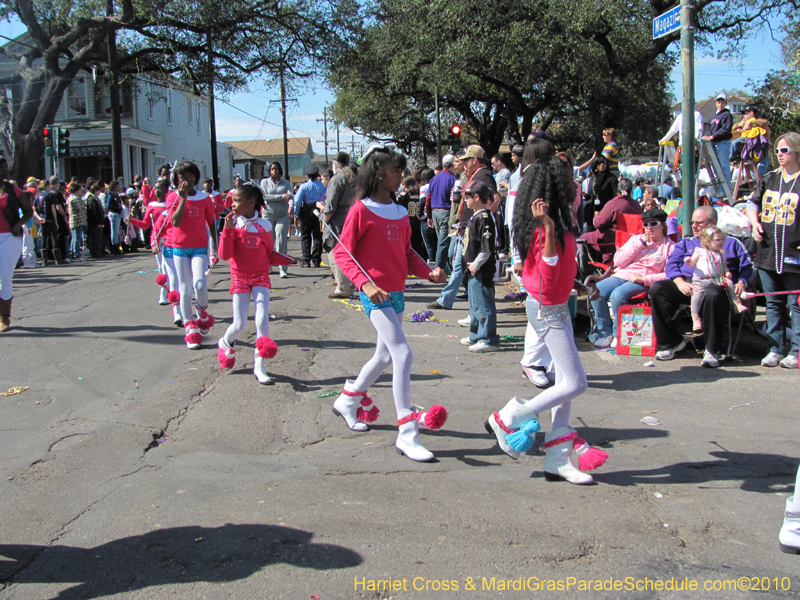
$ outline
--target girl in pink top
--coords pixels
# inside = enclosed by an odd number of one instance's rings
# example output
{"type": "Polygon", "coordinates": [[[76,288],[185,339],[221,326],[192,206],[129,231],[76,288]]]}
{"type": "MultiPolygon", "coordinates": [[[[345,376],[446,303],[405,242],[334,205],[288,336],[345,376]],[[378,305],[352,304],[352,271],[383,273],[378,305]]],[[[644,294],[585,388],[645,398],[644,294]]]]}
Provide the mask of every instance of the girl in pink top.
{"type": "Polygon", "coordinates": [[[132,217],[128,217],[127,222],[143,230],[151,229],[151,249],[156,259],[159,273],[155,280],[160,287],[159,305],[168,305],[168,287],[169,277],[164,263],[163,252],[160,246],[159,233],[156,224],[166,209],[166,195],[168,191],[168,183],[166,179],[158,180],[155,193],[149,186],[149,179],[145,178],[142,188],[143,201],[146,207],[142,220],[132,217]]]}
{"type": "Polygon", "coordinates": [[[231,272],[230,292],[233,297],[233,321],[218,342],[218,359],[221,369],[232,368],[235,363],[234,345],[237,338],[245,330],[251,295],[255,306],[256,341],[254,375],[261,384],[270,385],[274,382],[264,369],[264,361],[275,356],[278,346],[269,336],[269,291],[271,287],[269,272],[271,264],[282,265],[296,264],[296,259],[275,252],[270,221],[257,216],[264,205],[263,193],[260,187],[247,183],[233,192],[232,210],[225,218],[220,240],[219,253],[222,260],[230,260],[231,272]]]}
{"type": "Polygon", "coordinates": [[[573,222],[571,208],[575,195],[575,187],[570,168],[555,155],[536,160],[527,170],[519,187],[515,209],[514,236],[523,266],[523,282],[529,294],[526,307],[529,322],[546,345],[554,363],[556,383],[528,402],[515,396],[501,409],[491,414],[485,424],[487,431],[495,435],[502,450],[515,459],[532,447],[534,435],[540,428],[538,417],[545,410],[551,410],[552,432],[545,434],[545,479],[550,480],[566,480],[574,484],[588,484],[593,482],[592,477],[583,471],[600,466],[605,459],[605,454],[587,445],[569,425],[571,400],[587,390],[587,380],[576,347],[567,303],[577,270],[575,240],[577,229],[573,222]],[[529,207],[531,218],[516,219],[524,207],[529,207]],[[572,459],[573,449],[578,451],[580,468],[576,467],[572,459]]]}
{"type": "Polygon", "coordinates": [[[206,335],[214,323],[214,317],[207,312],[208,304],[207,270],[209,265],[209,233],[215,229],[215,208],[207,193],[194,189],[200,178],[200,172],[197,166],[187,161],[177,165],[173,171],[179,181],[178,195],[170,209],[172,213],[171,220],[174,227],[172,234],[172,252],[178,279],[180,298],[180,308],[185,330],[185,341],[189,349],[199,349],[202,337],[194,334],[206,335]],[[195,296],[196,318],[192,310],[192,290],[195,296]]]}
{"type": "Polygon", "coordinates": [[[748,310],[735,293],[731,274],[728,270],[723,250],[726,234],[716,226],[711,226],[701,232],[699,238],[701,246],[695,249],[692,255],[683,259],[687,266],[695,267],[692,279],[692,285],[696,288],[691,298],[691,314],[694,334],[702,334],[702,322],[700,311],[703,296],[707,288],[711,285],[720,285],[727,288],[730,300],[738,313],[748,310]]]}
{"type": "Polygon", "coordinates": [[[434,430],[443,425],[447,415],[443,407],[435,406],[426,412],[412,412],[410,385],[412,354],[402,329],[405,281],[408,272],[436,283],[444,283],[445,275],[441,267],[433,271],[412,249],[409,216],[405,208],[393,202],[391,194],[399,189],[406,158],[382,146],[373,146],[366,154],[360,170],[356,201],[348,213],[340,239],[334,251],[336,263],[360,291],[361,301],[367,315],[379,334],[375,355],[362,369],[357,379],[346,381],[342,393],[333,405],[333,412],[343,418],[350,429],[365,432],[368,428],[365,422],[375,421],[379,412],[365,392],[389,365],[393,365],[393,393],[398,420],[399,434],[396,444],[397,451],[416,461],[431,461],[435,456],[422,446],[419,440],[419,422],[434,430]]]}

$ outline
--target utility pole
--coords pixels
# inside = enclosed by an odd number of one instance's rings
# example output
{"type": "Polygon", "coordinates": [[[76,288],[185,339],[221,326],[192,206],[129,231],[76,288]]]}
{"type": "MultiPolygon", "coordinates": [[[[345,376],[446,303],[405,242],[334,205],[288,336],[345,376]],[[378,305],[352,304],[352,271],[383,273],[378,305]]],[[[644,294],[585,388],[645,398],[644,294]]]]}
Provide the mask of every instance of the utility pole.
{"type": "Polygon", "coordinates": [[[339,125],[340,125],[338,121],[335,121],[336,129],[336,139],[337,153],[341,152],[340,143],[340,134],[339,125]]]}
{"type": "Polygon", "coordinates": [[[328,155],[328,151],[327,118],[327,109],[325,106],[323,109],[323,119],[316,119],[317,122],[323,122],[324,127],[324,131],[323,133],[324,137],[325,157],[326,169],[329,164],[328,155]]]}
{"type": "Polygon", "coordinates": [[[435,102],[436,124],[436,135],[437,157],[437,165],[442,165],[441,140],[441,127],[439,106],[438,97],[438,85],[435,89],[435,102]]]}
{"type": "Polygon", "coordinates": [[[694,82],[694,4],[687,0],[681,0],[681,56],[682,78],[682,137],[683,141],[682,160],[683,231],[688,232],[695,205],[696,178],[695,167],[695,134],[694,121],[695,105],[694,82]]]}
{"type": "Polygon", "coordinates": [[[214,67],[212,37],[210,30],[207,34],[207,45],[209,76],[208,84],[209,102],[209,121],[211,149],[212,169],[213,189],[218,190],[220,185],[219,180],[219,169],[217,147],[215,112],[214,85],[215,70],[214,67]]]}
{"type": "Polygon", "coordinates": [[[351,143],[350,141],[351,149],[351,158],[354,153],[356,144],[356,143],[354,139],[354,136],[351,136],[351,143]]]}
{"type": "Polygon", "coordinates": [[[284,172],[289,181],[291,182],[291,175],[289,171],[288,150],[288,143],[286,117],[286,101],[295,101],[296,99],[286,99],[285,82],[285,65],[281,65],[279,74],[280,76],[280,100],[271,100],[270,103],[275,102],[280,102],[281,106],[280,110],[282,115],[283,142],[284,154],[284,172]]]}
{"type": "MultiPolygon", "coordinates": [[[[116,39],[116,30],[112,29],[108,32],[108,60],[111,77],[109,90],[112,120],[112,178],[117,179],[123,175],[122,165],[123,161],[121,130],[120,97],[119,90],[118,67],[116,39]]],[[[106,15],[110,17],[114,16],[114,9],[113,0],[106,0],[106,15]]]]}

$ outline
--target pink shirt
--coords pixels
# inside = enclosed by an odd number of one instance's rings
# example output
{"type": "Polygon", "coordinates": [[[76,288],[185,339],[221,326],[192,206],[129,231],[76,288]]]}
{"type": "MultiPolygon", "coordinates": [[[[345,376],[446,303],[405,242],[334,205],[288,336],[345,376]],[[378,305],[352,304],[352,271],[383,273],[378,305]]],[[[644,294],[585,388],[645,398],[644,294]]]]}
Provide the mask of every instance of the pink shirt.
{"type": "MultiPolygon", "coordinates": [[[[212,200],[205,192],[196,191],[195,195],[189,197],[186,202],[183,219],[180,225],[172,228],[171,246],[175,248],[202,248],[208,246],[209,234],[206,225],[212,233],[215,229],[216,214],[212,200]]],[[[180,198],[179,194],[174,194],[173,199],[174,207],[168,201],[167,206],[172,214],[176,211],[180,198]]]]}
{"type": "Polygon", "coordinates": [[[235,229],[223,228],[220,239],[219,252],[221,259],[230,261],[231,270],[236,272],[259,273],[269,274],[270,265],[289,265],[294,263],[291,258],[274,251],[274,243],[271,233],[272,227],[269,221],[258,217],[248,220],[243,217],[237,217],[235,229]]]}
{"type": "MultiPolygon", "coordinates": [[[[377,215],[365,205],[363,201],[357,201],[349,210],[340,238],[342,243],[337,245],[334,250],[336,263],[359,290],[364,286],[369,280],[344,249],[342,245],[351,251],[357,262],[369,273],[376,285],[388,292],[401,291],[405,290],[406,277],[409,272],[426,280],[432,271],[426,262],[413,251],[410,241],[411,229],[407,211],[400,219],[388,219],[377,215]]],[[[399,210],[404,211],[399,205],[395,205],[399,210]]]]}
{"type": "Polygon", "coordinates": [[[542,258],[539,243],[539,234],[542,228],[537,228],[533,235],[530,247],[523,265],[523,283],[527,292],[539,302],[540,296],[540,278],[541,280],[541,305],[555,305],[562,304],[568,301],[570,293],[574,286],[574,280],[577,273],[577,264],[576,260],[577,244],[574,236],[568,231],[564,230],[564,245],[563,249],[557,242],[557,252],[558,260],[555,265],[549,265],[542,258]]]}
{"type": "MultiPolygon", "coordinates": [[[[11,227],[6,218],[5,213],[6,207],[8,202],[8,198],[6,193],[2,193],[0,196],[0,233],[11,233],[11,227]]],[[[18,199],[23,192],[24,191],[15,185],[14,189],[18,199]]]]}
{"type": "Polygon", "coordinates": [[[650,286],[656,281],[666,279],[665,269],[668,257],[675,248],[675,243],[669,238],[665,236],[659,241],[646,246],[642,242],[642,235],[634,235],[614,254],[614,264],[616,269],[612,276],[629,281],[641,276],[645,281],[644,285],[650,286]]]}
{"type": "Polygon", "coordinates": [[[156,243],[157,232],[155,225],[159,218],[166,209],[166,204],[156,201],[154,201],[148,203],[144,214],[142,220],[135,219],[134,217],[129,217],[129,223],[144,230],[151,229],[151,243],[156,243]]]}

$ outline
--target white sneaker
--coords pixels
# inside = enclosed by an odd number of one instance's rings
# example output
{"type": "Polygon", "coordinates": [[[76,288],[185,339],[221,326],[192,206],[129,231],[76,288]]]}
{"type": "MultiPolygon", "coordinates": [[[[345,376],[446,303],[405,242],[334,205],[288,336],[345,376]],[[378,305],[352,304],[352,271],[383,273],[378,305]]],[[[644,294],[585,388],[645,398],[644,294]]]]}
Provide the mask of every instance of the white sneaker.
{"type": "Polygon", "coordinates": [[[702,361],[701,366],[709,368],[715,368],[719,366],[719,361],[716,355],[706,350],[702,361]]]}
{"type": "Polygon", "coordinates": [[[792,496],[786,501],[784,522],[779,534],[779,538],[780,548],[782,552],[793,554],[800,554],[800,502],[796,502],[796,496],[792,496]]]}
{"type": "Polygon", "coordinates": [[[469,327],[471,324],[471,316],[467,316],[467,317],[458,320],[457,323],[463,327],[469,327]]]}
{"type": "Polygon", "coordinates": [[[482,340],[468,347],[470,352],[493,352],[499,350],[499,345],[492,345],[482,340]]]}
{"type": "Polygon", "coordinates": [[[287,273],[285,270],[281,269],[280,272],[279,277],[282,278],[286,278],[288,274],[287,273]]]}
{"type": "Polygon", "coordinates": [[[777,367],[780,363],[783,358],[782,354],[772,351],[770,351],[764,358],[761,362],[761,366],[768,367],[777,367]]]}
{"type": "Polygon", "coordinates": [[[473,344],[469,337],[465,337],[460,339],[460,344],[466,346],[472,346],[473,344]]]}
{"type": "Polygon", "coordinates": [[[612,342],[614,338],[613,336],[604,336],[596,339],[594,342],[595,347],[602,348],[608,347],[612,342]]]}
{"type": "Polygon", "coordinates": [[[551,381],[547,376],[546,372],[535,368],[522,366],[523,372],[523,377],[527,378],[532,383],[539,388],[546,388],[551,385],[551,381]]]}
{"type": "Polygon", "coordinates": [[[612,348],[616,349],[618,342],[617,338],[618,337],[614,336],[611,343],[611,348],[612,348]]]}
{"type": "Polygon", "coordinates": [[[675,347],[664,350],[658,351],[655,356],[657,360],[663,360],[661,361],[671,360],[674,358],[675,354],[685,348],[686,344],[686,340],[681,340],[681,342],[675,347]]]}
{"type": "Polygon", "coordinates": [[[798,357],[793,355],[787,355],[784,359],[779,362],[780,366],[784,368],[791,369],[798,369],[798,357]]]}
{"type": "Polygon", "coordinates": [[[599,335],[597,332],[592,332],[588,337],[588,341],[593,344],[600,336],[599,335]]]}

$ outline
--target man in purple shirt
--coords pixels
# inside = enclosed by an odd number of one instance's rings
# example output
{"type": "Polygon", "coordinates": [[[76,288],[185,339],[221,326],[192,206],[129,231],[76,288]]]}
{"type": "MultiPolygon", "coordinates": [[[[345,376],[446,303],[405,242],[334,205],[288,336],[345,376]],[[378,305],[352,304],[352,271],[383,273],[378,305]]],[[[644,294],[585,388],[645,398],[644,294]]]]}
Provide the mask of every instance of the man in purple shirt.
{"type": "Polygon", "coordinates": [[[448,223],[451,206],[450,198],[452,189],[456,181],[453,171],[455,156],[447,153],[442,160],[442,171],[431,179],[428,190],[428,204],[425,211],[428,216],[428,226],[435,229],[437,237],[437,248],[435,262],[435,267],[441,267],[449,276],[451,269],[448,258],[448,252],[450,241],[448,234],[448,223]]]}

